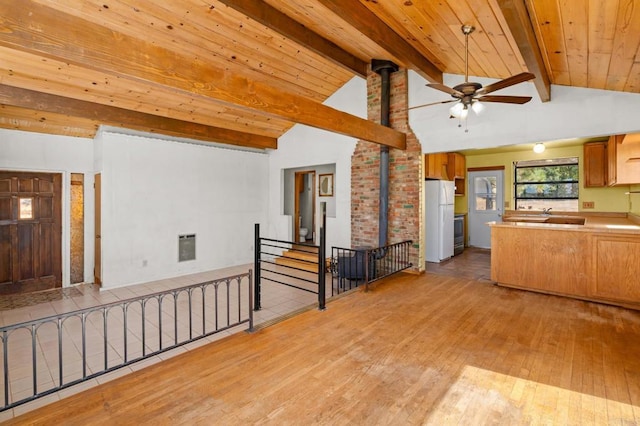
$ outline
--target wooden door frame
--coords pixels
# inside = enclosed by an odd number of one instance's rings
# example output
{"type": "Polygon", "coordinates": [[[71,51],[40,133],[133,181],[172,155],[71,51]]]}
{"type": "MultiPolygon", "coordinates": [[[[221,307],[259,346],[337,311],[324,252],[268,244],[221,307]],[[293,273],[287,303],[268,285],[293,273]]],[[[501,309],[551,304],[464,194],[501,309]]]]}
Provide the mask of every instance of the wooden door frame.
{"type": "Polygon", "coordinates": [[[98,285],[102,285],[102,264],[101,235],[101,173],[96,173],[94,176],[94,284],[98,285]]]}
{"type": "Polygon", "coordinates": [[[304,184],[304,177],[308,174],[314,174],[314,182],[311,187],[312,195],[312,226],[309,230],[311,233],[312,239],[315,234],[316,218],[316,201],[315,180],[316,170],[307,170],[305,171],[297,171],[294,175],[294,215],[293,219],[294,225],[294,242],[299,242],[300,236],[299,232],[300,228],[299,218],[300,214],[300,193],[302,192],[302,188],[304,184]]]}

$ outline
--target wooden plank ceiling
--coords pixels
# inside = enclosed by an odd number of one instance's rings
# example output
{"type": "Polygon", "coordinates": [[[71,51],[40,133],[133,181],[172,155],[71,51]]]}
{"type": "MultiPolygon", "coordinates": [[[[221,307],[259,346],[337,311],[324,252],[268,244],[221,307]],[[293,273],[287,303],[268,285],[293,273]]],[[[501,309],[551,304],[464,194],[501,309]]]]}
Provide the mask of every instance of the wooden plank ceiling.
{"type": "Polygon", "coordinates": [[[477,28],[470,38],[469,75],[501,79],[525,71],[533,72],[540,99],[551,100],[549,83],[563,85],[640,93],[640,1],[628,0],[412,0],[171,0],[21,0],[18,8],[14,0],[0,0],[0,127],[92,138],[100,124],[262,149],[277,147],[277,139],[296,122],[403,149],[405,135],[321,104],[355,75],[364,76],[371,59],[387,59],[418,72],[430,82],[442,81],[442,73],[464,74],[464,37],[459,27],[467,23],[477,28]]]}

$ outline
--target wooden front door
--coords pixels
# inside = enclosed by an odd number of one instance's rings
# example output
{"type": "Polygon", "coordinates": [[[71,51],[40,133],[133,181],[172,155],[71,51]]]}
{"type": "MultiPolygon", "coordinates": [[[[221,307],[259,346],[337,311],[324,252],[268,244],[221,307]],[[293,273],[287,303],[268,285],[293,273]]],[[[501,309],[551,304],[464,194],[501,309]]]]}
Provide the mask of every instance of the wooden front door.
{"type": "Polygon", "coordinates": [[[62,286],[61,265],[61,174],[0,171],[0,294],[22,293],[49,289],[62,286]]]}

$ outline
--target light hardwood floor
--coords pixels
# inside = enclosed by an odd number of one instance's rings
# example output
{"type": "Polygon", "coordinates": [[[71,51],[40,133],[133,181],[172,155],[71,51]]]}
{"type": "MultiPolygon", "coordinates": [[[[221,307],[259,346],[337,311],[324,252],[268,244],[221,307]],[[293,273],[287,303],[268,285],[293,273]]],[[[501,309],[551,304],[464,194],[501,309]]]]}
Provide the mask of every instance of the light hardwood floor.
{"type": "Polygon", "coordinates": [[[369,292],[358,291],[331,302],[323,313],[315,309],[252,334],[239,333],[13,419],[8,424],[78,424],[392,424],[638,424],[640,414],[640,312],[614,307],[498,287],[485,281],[428,273],[418,276],[407,274],[377,282],[369,292]]]}

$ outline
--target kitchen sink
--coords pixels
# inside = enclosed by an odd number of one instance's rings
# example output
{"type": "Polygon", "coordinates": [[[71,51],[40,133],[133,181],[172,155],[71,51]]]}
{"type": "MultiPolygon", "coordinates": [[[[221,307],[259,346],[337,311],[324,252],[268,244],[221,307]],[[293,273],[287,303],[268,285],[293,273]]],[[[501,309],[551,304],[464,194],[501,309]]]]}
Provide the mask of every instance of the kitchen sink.
{"type": "Polygon", "coordinates": [[[558,224],[569,224],[584,225],[585,221],[585,217],[571,216],[549,216],[547,220],[543,223],[558,224]]]}
{"type": "Polygon", "coordinates": [[[559,224],[563,224],[584,225],[585,221],[585,217],[562,215],[548,215],[541,214],[537,215],[519,215],[507,216],[503,218],[503,222],[519,222],[536,223],[559,224]]]}

